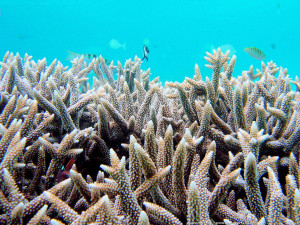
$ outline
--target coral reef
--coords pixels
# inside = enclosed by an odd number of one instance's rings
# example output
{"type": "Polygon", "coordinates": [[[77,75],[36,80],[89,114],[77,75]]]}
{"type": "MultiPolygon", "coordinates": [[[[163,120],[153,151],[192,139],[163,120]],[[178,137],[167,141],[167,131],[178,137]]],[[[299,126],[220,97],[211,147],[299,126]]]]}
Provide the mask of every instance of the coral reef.
{"type": "Polygon", "coordinates": [[[36,62],[27,53],[22,60],[19,54],[6,53],[0,68],[0,212],[0,224],[204,224],[213,224],[218,221],[227,224],[300,224],[300,156],[299,152],[300,134],[300,84],[298,78],[291,82],[286,69],[280,68],[271,61],[267,65],[262,62],[262,67],[254,72],[253,66],[236,78],[232,76],[237,56],[229,57],[229,52],[223,53],[219,50],[207,54],[208,68],[212,69],[212,79],[203,80],[197,64],[193,78],[187,78],[181,83],[166,82],[163,86],[157,78],[150,80],[150,69],[143,71],[138,57],[116,66],[112,62],[109,66],[101,56],[87,64],[83,58],[74,58],[71,68],[65,67],[55,59],[49,66],[44,58],[36,62]],[[88,79],[88,75],[93,73],[93,86],[88,79]],[[112,73],[117,69],[117,76],[112,73]],[[293,83],[297,89],[292,89],[293,83]]]}

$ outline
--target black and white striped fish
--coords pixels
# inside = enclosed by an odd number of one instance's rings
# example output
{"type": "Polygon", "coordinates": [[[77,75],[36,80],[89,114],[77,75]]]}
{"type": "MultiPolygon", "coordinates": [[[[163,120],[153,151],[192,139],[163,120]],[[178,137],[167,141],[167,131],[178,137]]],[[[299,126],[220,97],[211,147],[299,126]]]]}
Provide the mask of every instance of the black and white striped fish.
{"type": "Polygon", "coordinates": [[[147,62],[148,60],[149,48],[145,45],[144,44],[143,51],[143,55],[142,62],[146,57],[147,62]]]}

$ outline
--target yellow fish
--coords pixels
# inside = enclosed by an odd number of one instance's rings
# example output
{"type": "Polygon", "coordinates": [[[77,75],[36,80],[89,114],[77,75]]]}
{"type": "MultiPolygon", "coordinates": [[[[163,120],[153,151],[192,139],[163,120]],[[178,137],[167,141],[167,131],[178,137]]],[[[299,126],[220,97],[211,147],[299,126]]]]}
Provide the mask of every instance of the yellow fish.
{"type": "Polygon", "coordinates": [[[259,49],[255,47],[248,47],[250,48],[245,48],[244,51],[250,54],[250,56],[259,60],[264,60],[266,56],[264,52],[259,49]]]}

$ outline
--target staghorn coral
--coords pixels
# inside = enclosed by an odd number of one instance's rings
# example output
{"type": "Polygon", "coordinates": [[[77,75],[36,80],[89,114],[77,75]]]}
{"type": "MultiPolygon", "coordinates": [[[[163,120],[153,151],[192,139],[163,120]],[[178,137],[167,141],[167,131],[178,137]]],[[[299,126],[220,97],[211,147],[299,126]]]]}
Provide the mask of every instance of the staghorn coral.
{"type": "Polygon", "coordinates": [[[279,67],[274,63],[262,64],[262,68],[255,75],[253,66],[235,79],[233,75],[236,56],[229,58],[229,52],[223,53],[219,49],[206,57],[213,72],[212,81],[207,78],[204,83],[198,64],[195,68],[195,75],[180,83],[167,82],[163,87],[158,78],[150,80],[150,69],[143,71],[138,57],[126,61],[124,66],[118,61],[116,81],[113,74],[114,64],[107,65],[101,56],[87,64],[83,58],[74,58],[71,68],[64,67],[57,59],[47,66],[46,58],[35,62],[27,53],[22,60],[21,55],[7,52],[1,64],[0,77],[0,224],[212,224],[216,222],[251,224],[300,224],[300,155],[299,151],[300,137],[300,103],[299,80],[290,81],[287,70],[279,67]],[[91,73],[95,74],[92,87],[87,77],[91,73]],[[292,91],[292,84],[296,84],[296,91],[292,91]]]}

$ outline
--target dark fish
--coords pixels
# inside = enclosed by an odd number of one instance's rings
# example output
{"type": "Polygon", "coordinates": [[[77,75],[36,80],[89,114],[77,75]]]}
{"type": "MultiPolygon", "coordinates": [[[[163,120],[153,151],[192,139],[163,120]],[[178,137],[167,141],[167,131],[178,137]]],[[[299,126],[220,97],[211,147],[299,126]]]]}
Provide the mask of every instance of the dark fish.
{"type": "Polygon", "coordinates": [[[64,180],[69,178],[70,173],[70,169],[71,169],[75,162],[75,160],[73,157],[68,163],[65,168],[64,170],[60,170],[57,176],[57,181],[60,182],[64,180]]]}
{"type": "Polygon", "coordinates": [[[259,60],[264,60],[266,56],[264,52],[259,49],[255,47],[248,47],[250,48],[245,48],[244,51],[250,54],[250,56],[259,60]]]}
{"type": "Polygon", "coordinates": [[[142,62],[146,57],[147,62],[148,60],[149,48],[145,45],[144,44],[143,51],[143,55],[142,62]]]}

